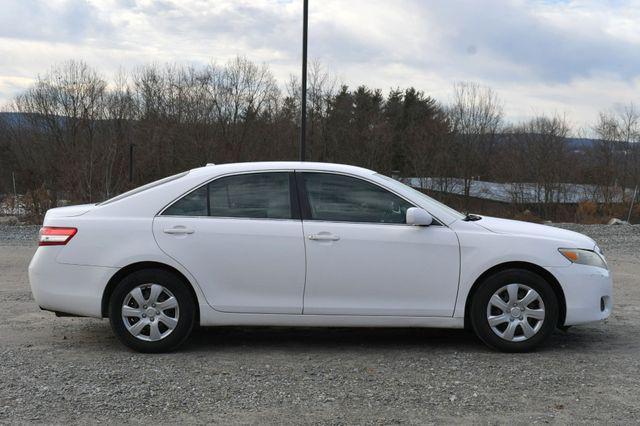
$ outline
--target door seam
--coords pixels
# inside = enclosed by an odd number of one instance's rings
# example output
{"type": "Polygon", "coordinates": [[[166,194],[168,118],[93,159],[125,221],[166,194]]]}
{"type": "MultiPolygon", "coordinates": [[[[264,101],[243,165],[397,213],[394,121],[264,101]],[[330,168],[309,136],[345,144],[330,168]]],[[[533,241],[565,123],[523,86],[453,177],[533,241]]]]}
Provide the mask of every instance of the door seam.
{"type": "Polygon", "coordinates": [[[304,226],[304,222],[305,221],[301,220],[302,235],[304,251],[305,251],[304,255],[305,263],[304,281],[303,288],[303,292],[302,307],[301,314],[304,315],[305,305],[306,292],[307,276],[308,265],[307,254],[306,239],[304,226]]]}

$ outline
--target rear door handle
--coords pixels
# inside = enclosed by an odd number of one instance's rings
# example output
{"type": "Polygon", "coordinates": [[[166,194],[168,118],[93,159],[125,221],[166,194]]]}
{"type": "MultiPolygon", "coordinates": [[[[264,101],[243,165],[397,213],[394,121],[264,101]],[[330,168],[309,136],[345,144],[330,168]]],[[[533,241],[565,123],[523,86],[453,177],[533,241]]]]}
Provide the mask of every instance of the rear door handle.
{"type": "Polygon", "coordinates": [[[337,235],[326,232],[320,232],[322,233],[308,235],[308,239],[310,240],[319,241],[337,241],[341,238],[337,235]]]}
{"type": "Polygon", "coordinates": [[[176,235],[189,234],[193,234],[195,231],[193,229],[182,227],[176,227],[172,228],[164,229],[163,233],[176,235]]]}

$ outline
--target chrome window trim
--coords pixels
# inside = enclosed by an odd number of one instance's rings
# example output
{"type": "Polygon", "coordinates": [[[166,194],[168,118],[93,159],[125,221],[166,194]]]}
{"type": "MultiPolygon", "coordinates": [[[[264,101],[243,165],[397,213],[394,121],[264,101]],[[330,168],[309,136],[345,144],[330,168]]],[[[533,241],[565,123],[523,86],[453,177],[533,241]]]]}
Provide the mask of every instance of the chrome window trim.
{"type": "Polygon", "coordinates": [[[161,216],[154,216],[157,217],[182,218],[191,219],[220,219],[227,220],[231,219],[240,220],[268,221],[285,221],[300,222],[302,219],[284,218],[262,218],[240,217],[216,216],[210,216],[206,215],[198,216],[176,215],[163,215],[161,216]]]}

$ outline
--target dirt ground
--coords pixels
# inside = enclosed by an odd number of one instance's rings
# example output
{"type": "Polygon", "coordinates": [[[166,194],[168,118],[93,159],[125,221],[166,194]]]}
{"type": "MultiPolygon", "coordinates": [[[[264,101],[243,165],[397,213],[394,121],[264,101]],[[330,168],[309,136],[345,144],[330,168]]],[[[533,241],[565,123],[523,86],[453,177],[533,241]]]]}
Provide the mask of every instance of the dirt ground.
{"type": "MultiPolygon", "coordinates": [[[[107,320],[56,317],[51,313],[40,311],[32,299],[25,271],[35,248],[26,242],[0,241],[0,423],[210,423],[382,424],[395,423],[607,423],[628,424],[640,421],[640,234],[639,230],[600,243],[606,249],[615,280],[614,313],[607,322],[571,328],[567,333],[557,331],[543,348],[528,354],[504,354],[489,350],[468,332],[444,330],[376,329],[200,328],[178,353],[145,356],[126,349],[114,338],[107,320]]],[[[597,228],[588,228],[599,234],[607,232],[597,228]]]]}

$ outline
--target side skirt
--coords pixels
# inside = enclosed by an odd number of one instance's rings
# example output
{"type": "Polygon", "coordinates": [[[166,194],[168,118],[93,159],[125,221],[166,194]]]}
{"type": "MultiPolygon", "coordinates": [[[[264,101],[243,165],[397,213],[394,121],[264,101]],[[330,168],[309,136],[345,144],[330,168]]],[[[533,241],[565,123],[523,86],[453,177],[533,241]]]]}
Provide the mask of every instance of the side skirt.
{"type": "Polygon", "coordinates": [[[464,325],[464,318],[440,317],[416,317],[394,316],[370,316],[348,315],[311,315],[289,314],[257,314],[235,313],[224,313],[214,310],[208,305],[200,304],[200,325],[205,326],[280,326],[331,327],[413,327],[436,328],[449,328],[462,329],[464,325]]]}

